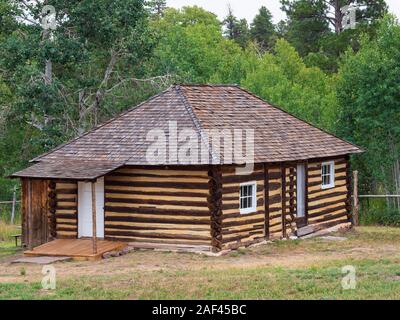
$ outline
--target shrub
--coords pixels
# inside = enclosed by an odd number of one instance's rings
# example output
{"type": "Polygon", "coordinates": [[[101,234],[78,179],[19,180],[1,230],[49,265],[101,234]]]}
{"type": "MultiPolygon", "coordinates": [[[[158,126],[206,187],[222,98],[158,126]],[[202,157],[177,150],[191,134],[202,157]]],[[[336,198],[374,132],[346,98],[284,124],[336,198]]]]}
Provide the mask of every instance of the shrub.
{"type": "Polygon", "coordinates": [[[365,225],[376,225],[391,226],[400,227],[400,210],[395,208],[389,208],[381,209],[377,210],[376,208],[366,208],[360,212],[360,224],[365,225]]]}

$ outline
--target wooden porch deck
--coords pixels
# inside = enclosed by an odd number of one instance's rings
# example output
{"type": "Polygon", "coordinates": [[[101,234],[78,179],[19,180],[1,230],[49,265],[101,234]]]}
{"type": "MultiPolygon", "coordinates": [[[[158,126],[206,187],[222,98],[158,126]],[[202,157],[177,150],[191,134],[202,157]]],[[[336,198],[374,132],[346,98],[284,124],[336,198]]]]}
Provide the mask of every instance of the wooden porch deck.
{"type": "Polygon", "coordinates": [[[128,243],[104,240],[97,239],[97,253],[94,255],[92,248],[92,239],[57,239],[37,247],[32,250],[23,252],[25,256],[61,256],[70,257],[76,260],[101,260],[104,253],[114,251],[119,251],[126,247],[128,243]]]}

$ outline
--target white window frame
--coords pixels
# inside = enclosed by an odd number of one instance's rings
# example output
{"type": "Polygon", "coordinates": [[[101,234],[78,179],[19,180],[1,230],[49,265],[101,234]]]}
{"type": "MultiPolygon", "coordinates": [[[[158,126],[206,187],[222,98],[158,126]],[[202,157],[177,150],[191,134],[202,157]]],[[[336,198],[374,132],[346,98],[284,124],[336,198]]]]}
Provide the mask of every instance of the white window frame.
{"type": "Polygon", "coordinates": [[[240,185],[239,194],[239,204],[240,214],[248,214],[253,213],[257,211],[257,182],[255,181],[252,181],[250,182],[241,183],[240,185]],[[242,200],[241,193],[241,188],[245,186],[253,186],[252,191],[253,189],[253,194],[251,195],[252,199],[252,207],[246,208],[241,208],[241,198],[242,200]]]}
{"type": "Polygon", "coordinates": [[[321,187],[323,189],[327,189],[334,188],[335,186],[335,162],[333,161],[326,161],[328,162],[323,162],[321,165],[321,180],[322,178],[321,187]],[[324,180],[323,178],[324,176],[323,171],[323,167],[325,166],[329,166],[330,168],[330,173],[329,175],[330,179],[330,183],[328,184],[324,184],[324,180]]]}

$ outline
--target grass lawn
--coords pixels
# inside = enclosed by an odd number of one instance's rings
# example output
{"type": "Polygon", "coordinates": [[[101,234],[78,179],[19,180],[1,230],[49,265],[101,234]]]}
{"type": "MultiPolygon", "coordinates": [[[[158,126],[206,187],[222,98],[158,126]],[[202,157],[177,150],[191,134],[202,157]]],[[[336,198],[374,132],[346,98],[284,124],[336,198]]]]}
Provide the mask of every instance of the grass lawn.
{"type": "Polygon", "coordinates": [[[19,248],[15,246],[15,242],[12,236],[13,235],[20,234],[21,231],[17,228],[17,226],[6,224],[0,221],[0,262],[5,258],[14,255],[21,250],[19,248]]]}
{"type": "Polygon", "coordinates": [[[314,239],[277,242],[234,252],[226,256],[216,258],[190,254],[169,253],[149,251],[137,251],[122,257],[95,262],[67,262],[55,264],[57,275],[57,289],[53,291],[41,290],[41,266],[31,265],[11,265],[7,262],[0,263],[0,299],[400,299],[400,229],[377,227],[362,227],[341,235],[349,239],[345,241],[329,241],[318,238],[314,239]],[[347,265],[355,266],[356,272],[356,290],[343,290],[341,283],[344,275],[341,268],[347,265]]]}

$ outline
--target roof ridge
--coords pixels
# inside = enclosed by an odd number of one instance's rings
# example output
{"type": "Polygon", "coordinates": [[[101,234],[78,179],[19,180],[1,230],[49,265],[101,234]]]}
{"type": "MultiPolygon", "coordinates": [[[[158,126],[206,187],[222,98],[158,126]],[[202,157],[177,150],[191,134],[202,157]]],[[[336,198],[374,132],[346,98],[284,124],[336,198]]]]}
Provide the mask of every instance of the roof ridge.
{"type": "Polygon", "coordinates": [[[262,102],[266,103],[271,107],[275,109],[279,110],[295,118],[300,121],[301,121],[318,130],[319,130],[324,133],[332,136],[346,143],[351,145],[360,150],[362,151],[360,152],[365,152],[365,149],[362,148],[353,143],[341,138],[336,135],[316,126],[308,121],[304,120],[293,114],[285,110],[280,107],[274,105],[269,102],[268,102],[259,96],[248,90],[242,87],[238,86],[239,89],[249,94],[257,99],[262,101],[262,102]]]}
{"type": "Polygon", "coordinates": [[[87,135],[96,131],[115,120],[120,118],[131,112],[136,110],[141,107],[148,102],[149,102],[171,90],[174,86],[169,86],[168,88],[154,95],[142,102],[137,105],[130,107],[126,110],[121,113],[98,125],[78,136],[69,141],[62,144],[36,157],[29,161],[30,162],[34,162],[38,161],[44,157],[51,154],[56,151],[70,144],[87,135]]]}
{"type": "Polygon", "coordinates": [[[180,97],[184,106],[198,131],[200,138],[207,148],[210,156],[211,156],[213,165],[220,158],[215,155],[214,151],[209,142],[209,138],[207,134],[203,129],[200,121],[194,111],[190,103],[184,93],[182,92],[181,85],[176,85],[175,88],[177,93],[180,97]]]}

